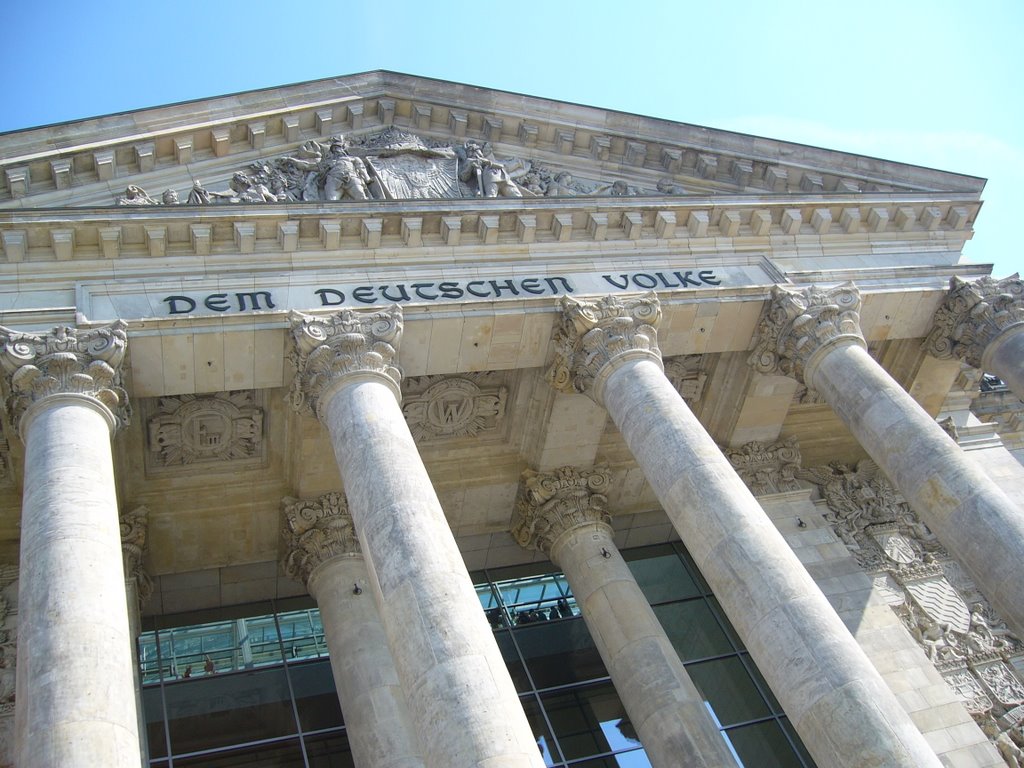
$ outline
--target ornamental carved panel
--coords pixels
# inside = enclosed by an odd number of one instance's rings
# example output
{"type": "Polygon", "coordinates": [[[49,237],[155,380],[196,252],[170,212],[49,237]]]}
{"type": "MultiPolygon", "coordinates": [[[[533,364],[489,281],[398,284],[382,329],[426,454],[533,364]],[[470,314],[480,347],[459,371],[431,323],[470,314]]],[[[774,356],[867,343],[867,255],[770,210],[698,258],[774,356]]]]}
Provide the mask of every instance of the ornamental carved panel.
{"type": "Polygon", "coordinates": [[[501,374],[491,372],[469,374],[458,376],[434,376],[410,377],[403,385],[403,412],[416,442],[427,442],[453,438],[477,437],[499,432],[505,417],[508,389],[501,374]]]}
{"type": "Polygon", "coordinates": [[[817,484],[828,506],[826,517],[860,566],[886,587],[885,598],[932,662],[981,727],[1005,756],[1006,745],[1024,739],[1020,724],[1024,715],[1024,681],[1021,676],[1024,646],[994,611],[960,564],[952,559],[932,532],[920,520],[876,464],[866,459],[853,468],[839,463],[799,471],[798,476],[817,484]]]}
{"type": "Polygon", "coordinates": [[[188,467],[199,464],[248,463],[256,465],[263,463],[265,412],[260,394],[252,389],[204,395],[186,395],[157,398],[147,421],[147,469],[154,470],[188,467]]]}

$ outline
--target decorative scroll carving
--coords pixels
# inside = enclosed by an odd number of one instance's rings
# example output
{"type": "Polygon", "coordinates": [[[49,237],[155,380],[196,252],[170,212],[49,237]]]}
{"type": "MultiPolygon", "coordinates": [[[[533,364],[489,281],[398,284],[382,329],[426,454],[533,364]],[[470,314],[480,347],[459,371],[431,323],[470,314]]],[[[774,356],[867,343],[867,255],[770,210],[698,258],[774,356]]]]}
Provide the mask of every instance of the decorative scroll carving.
{"type": "Polygon", "coordinates": [[[328,317],[314,317],[295,312],[291,314],[293,346],[287,357],[297,373],[292,382],[291,401],[296,410],[315,414],[319,418],[323,395],[339,378],[351,374],[374,374],[383,378],[399,393],[401,372],[395,363],[403,326],[402,311],[397,305],[386,309],[370,312],[360,312],[344,309],[328,317]]]}
{"type": "Polygon", "coordinates": [[[747,362],[758,371],[765,374],[780,373],[790,376],[804,384],[804,369],[813,354],[827,345],[842,339],[852,339],[861,345],[866,346],[860,330],[859,312],[861,304],[859,292],[854,284],[849,282],[832,288],[809,287],[801,289],[793,289],[775,286],[772,291],[772,298],[759,323],[754,351],[747,362]]]}
{"type": "Polygon", "coordinates": [[[955,276],[951,278],[950,291],[934,316],[932,329],[924,343],[926,352],[941,359],[958,358],[976,368],[982,368],[982,358],[989,343],[1008,328],[1020,325],[1024,331],[1024,280],[1016,274],[999,281],[987,276],[968,282],[955,276]]]}
{"type": "Polygon", "coordinates": [[[619,361],[640,357],[652,359],[661,365],[656,329],[661,317],[660,303],[654,291],[643,295],[627,297],[607,296],[595,301],[580,301],[567,296],[562,298],[560,320],[554,334],[555,360],[547,374],[548,381],[557,390],[569,393],[584,393],[595,398],[594,383],[599,371],[614,360],[619,361]]]}
{"type": "Polygon", "coordinates": [[[1012,744],[1024,711],[1024,684],[1015,664],[1024,652],[1024,644],[1003,623],[958,563],[952,560],[928,528],[917,517],[873,462],[861,461],[855,469],[838,464],[801,471],[798,476],[818,484],[830,510],[826,516],[863,568],[873,574],[884,574],[896,593],[890,604],[946,680],[1005,757],[1005,744],[1012,744]]]}
{"type": "Polygon", "coordinates": [[[516,521],[511,530],[513,536],[523,548],[538,550],[550,556],[552,547],[564,534],[581,525],[595,523],[607,526],[610,533],[610,516],[607,510],[607,498],[605,494],[610,485],[610,472],[603,467],[586,470],[577,470],[571,467],[563,467],[548,473],[540,473],[528,470],[523,473],[516,503],[516,521]]]}
{"type": "Polygon", "coordinates": [[[342,493],[330,492],[315,499],[303,500],[287,497],[282,500],[283,525],[281,535],[284,554],[281,562],[285,574],[307,586],[310,576],[317,567],[335,557],[359,554],[360,548],[346,500],[342,493]]]}
{"type": "Polygon", "coordinates": [[[141,563],[145,551],[149,510],[146,506],[141,505],[131,510],[121,514],[119,518],[124,572],[126,580],[135,579],[140,607],[147,602],[153,592],[153,582],[141,563]]]}
{"type": "Polygon", "coordinates": [[[406,380],[403,401],[403,412],[416,442],[459,437],[474,437],[482,433],[496,430],[504,417],[508,388],[499,384],[481,388],[476,381],[486,380],[486,374],[470,374],[466,376],[424,376],[406,380]]]}
{"type": "Polygon", "coordinates": [[[697,403],[702,397],[707,379],[707,373],[700,369],[704,357],[700,355],[682,355],[664,361],[665,374],[684,400],[691,405],[697,403]]]}
{"type": "Polygon", "coordinates": [[[249,390],[218,393],[206,396],[186,395],[158,398],[158,412],[149,419],[147,426],[150,457],[156,467],[186,466],[199,463],[233,461],[257,458],[261,455],[263,439],[264,411],[258,406],[256,392],[249,390]]]}
{"type": "Polygon", "coordinates": [[[799,490],[801,486],[796,478],[801,466],[801,456],[796,439],[791,437],[785,440],[771,444],[755,441],[750,442],[736,449],[726,448],[723,452],[744,482],[755,496],[799,490]]]}
{"type": "Polygon", "coordinates": [[[19,332],[0,327],[0,364],[3,368],[7,395],[6,405],[13,424],[18,428],[22,417],[30,405],[51,395],[72,393],[86,395],[97,400],[107,407],[119,426],[129,422],[131,411],[127,395],[121,384],[121,367],[127,346],[126,324],[120,320],[109,326],[88,330],[79,330],[64,326],[57,327],[45,335],[19,332]]]}

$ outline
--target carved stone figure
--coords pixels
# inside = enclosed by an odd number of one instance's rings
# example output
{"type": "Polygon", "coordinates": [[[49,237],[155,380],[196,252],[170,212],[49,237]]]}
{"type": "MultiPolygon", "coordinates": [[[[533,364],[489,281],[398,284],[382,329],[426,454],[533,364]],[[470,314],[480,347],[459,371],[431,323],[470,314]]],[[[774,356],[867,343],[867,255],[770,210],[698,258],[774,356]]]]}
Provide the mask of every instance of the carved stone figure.
{"type": "Polygon", "coordinates": [[[172,189],[167,189],[162,194],[162,204],[167,205],[177,205],[179,202],[178,196],[176,191],[172,189]]]}
{"type": "Polygon", "coordinates": [[[468,142],[461,148],[456,150],[460,160],[459,177],[461,181],[470,183],[478,197],[494,198],[499,197],[523,197],[523,192],[515,182],[504,164],[498,162],[484,150],[488,145],[482,147],[474,142],[468,142]]]}
{"type": "Polygon", "coordinates": [[[212,191],[208,193],[211,197],[233,203],[249,203],[276,202],[281,199],[264,184],[257,179],[242,171],[233,174],[229,184],[229,189],[224,191],[212,191]]]}
{"type": "Polygon", "coordinates": [[[118,200],[118,205],[125,206],[134,206],[159,205],[158,201],[149,196],[145,190],[136,185],[129,185],[122,196],[118,200]]]}

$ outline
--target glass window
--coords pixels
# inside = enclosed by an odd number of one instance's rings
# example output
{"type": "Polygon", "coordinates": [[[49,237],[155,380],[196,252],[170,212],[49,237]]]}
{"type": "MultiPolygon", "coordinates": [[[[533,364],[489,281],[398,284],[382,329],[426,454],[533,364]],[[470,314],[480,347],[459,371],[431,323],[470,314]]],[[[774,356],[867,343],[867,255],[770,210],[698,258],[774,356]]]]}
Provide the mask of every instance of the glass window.
{"type": "Polygon", "coordinates": [[[184,758],[174,757],[174,767],[203,768],[304,768],[305,764],[300,743],[296,738],[285,743],[253,745],[230,751],[184,758]]]}
{"type": "Polygon", "coordinates": [[[701,590],[688,571],[680,558],[670,545],[664,545],[624,551],[623,556],[648,601],[652,604],[695,597],[701,595],[701,590]]]}
{"type": "Polygon", "coordinates": [[[732,745],[743,766],[751,768],[802,768],[803,764],[790,745],[778,721],[772,720],[764,722],[740,727],[726,731],[726,736],[732,745]]]}
{"type": "Polygon", "coordinates": [[[541,698],[564,756],[568,760],[614,751],[635,749],[641,746],[632,725],[614,688],[610,683],[573,689],[568,692],[545,694],[541,698]]]}
{"type": "Polygon", "coordinates": [[[582,618],[569,621],[547,622],[518,627],[515,631],[515,640],[537,689],[543,689],[607,677],[607,671],[582,618]]]}
{"type": "Polygon", "coordinates": [[[769,716],[771,712],[753,682],[741,660],[735,656],[687,665],[686,668],[698,689],[708,703],[719,723],[723,726],[744,722],[769,716]]]}
{"type": "Polygon", "coordinates": [[[294,734],[297,729],[283,667],[271,669],[220,675],[164,685],[171,745],[174,755],[294,734]]]}
{"type": "Polygon", "coordinates": [[[735,653],[733,645],[719,624],[707,603],[702,599],[654,606],[654,612],[683,662],[735,653]]]}
{"type": "Polygon", "coordinates": [[[294,694],[300,723],[303,731],[317,731],[342,726],[342,714],[329,660],[324,660],[288,665],[288,672],[294,694]]]}

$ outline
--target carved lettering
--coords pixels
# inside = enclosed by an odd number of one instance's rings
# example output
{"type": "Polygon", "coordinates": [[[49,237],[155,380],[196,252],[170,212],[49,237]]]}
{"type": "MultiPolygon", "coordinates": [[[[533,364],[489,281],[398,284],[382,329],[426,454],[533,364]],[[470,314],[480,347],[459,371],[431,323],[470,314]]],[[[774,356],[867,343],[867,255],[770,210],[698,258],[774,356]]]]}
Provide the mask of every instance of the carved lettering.
{"type": "Polygon", "coordinates": [[[399,284],[395,286],[399,292],[398,296],[392,296],[388,291],[393,286],[384,285],[380,287],[381,296],[385,299],[392,302],[405,302],[410,301],[410,297],[407,292],[404,284],[399,284]]]}
{"type": "Polygon", "coordinates": [[[203,304],[209,309],[220,312],[227,311],[230,307],[227,296],[224,292],[219,294],[212,294],[206,297],[203,304]]]}
{"type": "Polygon", "coordinates": [[[266,303],[268,309],[273,309],[277,307],[272,300],[270,291],[255,291],[251,292],[240,292],[235,294],[238,303],[239,311],[247,311],[246,300],[248,298],[252,305],[252,310],[258,310],[262,309],[259,299],[261,295],[266,303]]]}
{"type": "Polygon", "coordinates": [[[163,302],[167,303],[169,307],[169,314],[185,314],[189,313],[196,308],[196,302],[187,296],[179,296],[169,296],[164,298],[163,302]],[[188,305],[183,309],[179,308],[179,302],[188,305]]]}
{"type": "Polygon", "coordinates": [[[371,286],[359,286],[352,291],[352,297],[363,303],[369,304],[373,304],[377,301],[377,297],[372,294],[373,290],[371,286]]]}
{"type": "Polygon", "coordinates": [[[318,295],[321,301],[321,306],[337,306],[343,304],[345,299],[345,294],[340,291],[325,288],[314,291],[315,294],[318,295]]]}

